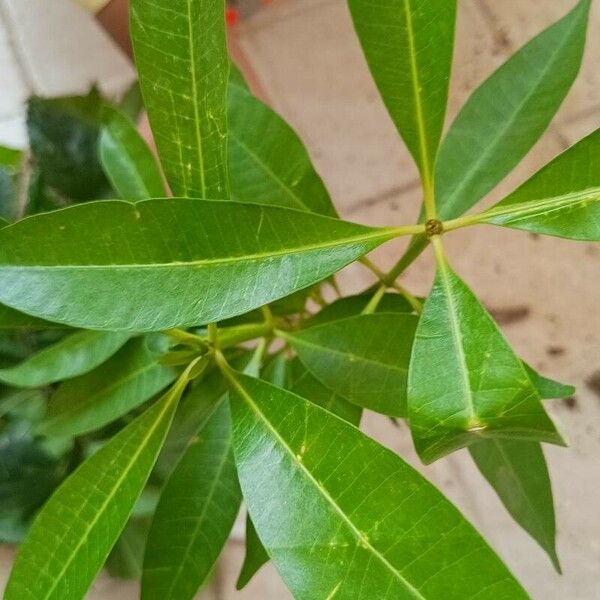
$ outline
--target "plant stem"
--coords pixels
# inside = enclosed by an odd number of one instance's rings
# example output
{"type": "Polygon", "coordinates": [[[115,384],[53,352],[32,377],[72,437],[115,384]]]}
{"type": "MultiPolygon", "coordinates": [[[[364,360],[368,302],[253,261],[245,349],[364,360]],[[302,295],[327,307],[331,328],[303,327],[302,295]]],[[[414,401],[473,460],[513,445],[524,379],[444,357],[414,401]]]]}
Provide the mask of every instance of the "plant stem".
{"type": "Polygon", "coordinates": [[[377,290],[363,310],[361,314],[366,315],[374,313],[383,297],[386,291],[387,287],[385,284],[381,284],[377,290]]]}

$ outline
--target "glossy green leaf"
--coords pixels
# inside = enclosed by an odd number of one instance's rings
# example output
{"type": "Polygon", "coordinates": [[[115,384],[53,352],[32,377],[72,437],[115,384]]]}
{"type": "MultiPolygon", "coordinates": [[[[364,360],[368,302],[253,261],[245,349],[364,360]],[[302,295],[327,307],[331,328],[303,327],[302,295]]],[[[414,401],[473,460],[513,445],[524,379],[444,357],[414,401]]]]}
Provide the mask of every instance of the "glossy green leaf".
{"type": "Polygon", "coordinates": [[[420,169],[424,181],[430,181],[442,132],[446,109],[453,51],[456,10],[456,0],[381,0],[375,3],[369,0],[348,0],[354,24],[372,74],[389,113],[420,169]]]}
{"type": "Polygon", "coordinates": [[[596,130],[553,160],[506,198],[482,215],[482,221],[549,235],[581,240],[600,241],[600,173],[597,168],[600,160],[600,130],[596,130]]]}
{"type": "Polygon", "coordinates": [[[556,550],[556,532],[554,508],[550,478],[540,443],[501,439],[483,441],[468,448],[478,468],[496,492],[509,513],[517,523],[531,535],[548,554],[555,568],[560,572],[560,565],[556,550]]]}
{"type": "Polygon", "coordinates": [[[418,320],[415,315],[379,313],[355,316],[284,335],[287,340],[294,348],[300,359],[313,375],[327,387],[359,406],[393,416],[406,416],[406,388],[410,355],[418,320]]]}
{"type": "Polygon", "coordinates": [[[129,338],[128,334],[120,332],[81,331],[69,335],[57,343],[44,349],[16,366],[0,370],[0,381],[17,387],[37,387],[78,376],[92,370],[113,355],[129,338]]]}
{"type": "Polygon", "coordinates": [[[149,0],[133,0],[130,4],[130,25],[135,57],[144,100],[163,167],[174,195],[198,198],[226,199],[229,195],[227,169],[227,113],[226,109],[229,63],[225,35],[224,1],[220,0],[173,0],[168,3],[160,3],[149,0]]]}
{"type": "Polygon", "coordinates": [[[229,84],[229,167],[232,198],[240,201],[270,204],[314,212],[330,216],[337,216],[330,197],[321,179],[312,166],[309,156],[301,140],[288,124],[272,110],[255,97],[246,89],[234,83],[229,84]]]}
{"type": "Polygon", "coordinates": [[[542,406],[540,395],[531,382],[523,364],[516,356],[490,316],[471,291],[450,268],[445,261],[441,259],[433,288],[424,306],[417,330],[410,366],[408,386],[408,411],[415,447],[424,462],[429,463],[448,453],[487,437],[505,437],[562,444],[562,439],[542,406]]]}
{"type": "Polygon", "coordinates": [[[309,398],[311,402],[318,405],[346,421],[358,427],[362,416],[362,409],[357,405],[350,402],[345,398],[328,388],[311,374],[297,357],[292,361],[291,368],[291,380],[287,388],[295,394],[304,398],[309,398]]]}
{"type": "Polygon", "coordinates": [[[229,202],[191,201],[185,199],[148,200],[136,204],[114,201],[96,202],[29,218],[0,231],[0,302],[38,317],[88,328],[118,330],[157,330],[213,322],[246,312],[319,281],[396,235],[395,230],[371,228],[317,215],[287,209],[229,202]],[[91,230],[94,234],[94,244],[88,243],[91,230]]]}
{"type": "Polygon", "coordinates": [[[441,218],[446,219],[456,217],[465,212],[494,187],[516,166],[546,129],[570,88],[579,70],[584,46],[590,0],[581,0],[569,14],[537,36],[516,53],[474,92],[451,126],[441,148],[436,167],[436,199],[441,218]]]}
{"type": "Polygon", "coordinates": [[[149,476],[167,432],[179,399],[187,382],[187,373],[184,373],[176,385],[154,405],[110,440],[107,444],[89,458],[62,484],[40,512],[17,556],[5,593],[5,600],[80,600],[84,596],[127,522],[129,516],[149,476]]]}
{"type": "MultiPolygon", "coordinates": [[[[307,326],[311,327],[357,315],[363,311],[372,297],[372,293],[363,293],[358,295],[343,297],[327,305],[309,319],[307,326]]],[[[403,296],[393,293],[386,293],[382,298],[376,309],[377,313],[412,313],[413,309],[410,304],[403,296]]]]}
{"type": "Polygon", "coordinates": [[[115,189],[123,199],[134,201],[164,196],[165,192],[160,171],[151,150],[138,132],[134,124],[122,113],[114,107],[105,106],[103,110],[103,122],[99,142],[100,159],[105,173],[115,189]]]}
{"type": "Polygon", "coordinates": [[[258,536],[249,514],[246,516],[245,539],[245,556],[239,576],[236,583],[236,589],[240,590],[245,587],[262,566],[269,561],[269,556],[258,536]]]}
{"type": "Polygon", "coordinates": [[[376,598],[380,600],[404,598],[458,600],[504,598],[515,600],[528,597],[507,569],[462,515],[426,480],[397,456],[340,419],[299,397],[257,379],[236,374],[233,385],[232,411],[234,427],[234,445],[240,481],[251,517],[263,542],[286,584],[297,600],[376,598]]]}
{"type": "Polygon", "coordinates": [[[532,383],[539,393],[542,399],[552,399],[567,398],[571,396],[576,392],[576,388],[572,385],[564,384],[554,380],[544,377],[527,364],[523,363],[526,370],[532,383]]]}
{"type": "Polygon", "coordinates": [[[59,387],[50,399],[46,417],[37,429],[38,433],[55,436],[77,436],[102,427],[144,403],[162,390],[176,379],[176,371],[158,363],[159,356],[148,348],[146,339],[138,338],[130,341],[110,359],[89,373],[65,382],[59,387]]]}
{"type": "Polygon", "coordinates": [[[144,561],[141,596],[143,600],[191,600],[211,571],[228,537],[240,507],[241,497],[233,453],[230,414],[227,400],[220,403],[214,413],[189,446],[164,488],[149,532],[144,561]]]}

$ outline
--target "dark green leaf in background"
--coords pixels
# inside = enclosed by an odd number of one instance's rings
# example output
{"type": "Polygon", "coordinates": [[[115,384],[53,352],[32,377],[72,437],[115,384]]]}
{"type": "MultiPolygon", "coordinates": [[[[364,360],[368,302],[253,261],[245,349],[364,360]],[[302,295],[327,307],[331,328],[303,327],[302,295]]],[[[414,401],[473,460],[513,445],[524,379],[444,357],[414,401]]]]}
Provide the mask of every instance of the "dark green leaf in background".
{"type": "Polygon", "coordinates": [[[38,329],[65,329],[66,326],[39,319],[0,304],[0,329],[5,330],[22,330],[35,328],[38,329]]]}
{"type": "Polygon", "coordinates": [[[103,123],[100,135],[99,144],[100,159],[105,173],[115,189],[123,199],[133,201],[161,197],[165,195],[161,174],[154,155],[129,118],[115,108],[107,105],[103,109],[102,117],[103,123]]]}
{"type": "Polygon", "coordinates": [[[574,386],[561,383],[543,376],[526,363],[523,363],[526,370],[532,383],[539,393],[542,399],[552,399],[567,398],[571,396],[575,393],[576,389],[574,386]]]}
{"type": "Polygon", "coordinates": [[[542,406],[540,395],[531,382],[523,364],[515,355],[491,317],[469,289],[450,268],[445,261],[441,259],[432,291],[424,306],[417,330],[410,368],[408,387],[408,404],[410,424],[416,448],[422,460],[429,463],[448,453],[486,437],[505,437],[562,444],[562,439],[542,406]]]}
{"type": "Polygon", "coordinates": [[[355,27],[372,74],[389,113],[420,169],[426,187],[431,187],[432,174],[445,117],[453,52],[456,9],[456,0],[380,0],[374,3],[370,0],[348,0],[355,27]]]}
{"type": "Polygon", "coordinates": [[[131,0],[130,24],[133,46],[142,92],[163,167],[173,193],[178,196],[209,199],[227,199],[229,195],[227,168],[227,116],[226,107],[229,63],[225,35],[224,1],[220,0],[172,0],[166,4],[147,0],[131,0]]]}
{"type": "Polygon", "coordinates": [[[21,387],[37,387],[81,375],[93,369],[113,355],[127,340],[130,335],[120,332],[81,331],[69,335],[56,344],[48,347],[12,368],[0,369],[0,380],[11,385],[21,387]]]}
{"type": "Polygon", "coordinates": [[[461,215],[498,184],[520,161],[544,132],[570,88],[579,70],[584,46],[590,0],[581,0],[569,14],[534,38],[516,53],[483,83],[471,96],[451,126],[441,147],[436,169],[436,200],[441,218],[446,219],[461,215]]]}
{"type": "Polygon", "coordinates": [[[28,106],[27,123],[34,169],[43,174],[44,183],[50,187],[58,194],[66,198],[81,201],[105,197],[110,188],[99,161],[98,152],[98,139],[101,122],[101,113],[104,102],[97,90],[93,89],[87,96],[77,96],[49,99],[31,98],[28,106]]]}
{"type": "Polygon", "coordinates": [[[288,124],[272,110],[251,94],[247,89],[231,82],[229,88],[229,166],[232,198],[245,202],[259,202],[314,212],[330,216],[337,215],[321,179],[312,166],[309,156],[301,140],[288,124]]]}
{"type": "Polygon", "coordinates": [[[362,596],[380,600],[406,598],[452,600],[509,598],[515,600],[527,597],[517,581],[459,512],[431,485],[397,456],[340,419],[299,397],[262,381],[236,374],[232,402],[235,453],[241,485],[251,517],[263,542],[286,584],[298,600],[325,598],[352,600],[362,596]]]}
{"type": "Polygon", "coordinates": [[[233,453],[230,415],[228,402],[224,399],[206,424],[192,441],[166,484],[153,519],[146,547],[142,585],[142,599],[147,600],[191,600],[208,576],[228,537],[240,507],[241,497],[233,453]]]}
{"type": "Polygon", "coordinates": [[[144,403],[162,390],[176,378],[176,371],[158,363],[159,356],[148,348],[146,338],[138,338],[130,341],[110,359],[89,373],[62,383],[50,399],[46,417],[36,431],[41,434],[59,436],[77,436],[102,427],[127,413],[134,408],[144,403]]]}
{"type": "Polygon", "coordinates": [[[26,219],[0,231],[0,302],[36,316],[88,328],[118,330],[156,330],[213,322],[240,314],[292,293],[323,279],[396,235],[395,230],[371,228],[300,211],[232,202],[190,201],[186,199],[148,200],[135,204],[113,201],[91,203],[26,219]],[[88,244],[91,230],[94,234],[94,244],[88,244]]]}
{"type": "Polygon", "coordinates": [[[416,316],[405,314],[378,313],[351,317],[284,335],[297,352],[300,359],[311,373],[328,388],[361,407],[392,416],[406,416],[406,387],[411,351],[418,320],[416,316]]]}
{"type": "Polygon", "coordinates": [[[236,584],[236,589],[240,590],[245,587],[262,566],[269,561],[269,556],[258,536],[249,514],[246,516],[245,539],[245,555],[243,564],[238,578],[236,584]]]}
{"type": "Polygon", "coordinates": [[[179,399],[188,380],[184,373],[175,386],[147,411],[131,423],[88,459],[62,484],[40,512],[17,556],[5,593],[5,600],[80,600],[85,594],[126,524],[130,514],[149,476],[167,432],[179,399]]]}
{"type": "Polygon", "coordinates": [[[555,518],[550,478],[540,443],[505,439],[484,440],[468,448],[478,468],[496,492],[509,513],[540,545],[548,554],[556,569],[560,572],[559,560],[556,551],[556,535],[555,518]]]}
{"type": "Polygon", "coordinates": [[[0,227],[17,218],[18,173],[23,159],[23,153],[19,150],[0,146],[0,227]]]}

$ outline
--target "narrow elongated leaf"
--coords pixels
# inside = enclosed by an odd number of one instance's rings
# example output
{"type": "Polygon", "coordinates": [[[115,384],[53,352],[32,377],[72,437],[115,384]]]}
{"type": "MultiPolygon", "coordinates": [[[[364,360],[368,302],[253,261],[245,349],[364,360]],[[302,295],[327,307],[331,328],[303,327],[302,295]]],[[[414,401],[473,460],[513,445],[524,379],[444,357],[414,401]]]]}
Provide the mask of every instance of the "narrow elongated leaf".
{"type": "Polygon", "coordinates": [[[285,335],[308,370],[327,387],[357,405],[385,414],[396,416],[406,416],[406,388],[410,355],[418,320],[414,315],[380,313],[351,317],[285,335]]]}
{"type": "Polygon", "coordinates": [[[162,493],[150,530],[145,553],[142,583],[142,600],[191,600],[210,572],[228,537],[240,507],[241,497],[233,453],[230,414],[227,400],[221,402],[208,422],[188,448],[169,479],[162,493]]]}
{"type": "Polygon", "coordinates": [[[372,74],[389,113],[420,169],[423,179],[430,181],[444,122],[446,108],[453,50],[456,9],[456,0],[384,0],[374,3],[369,0],[348,0],[355,27],[372,74]]]}
{"type": "Polygon", "coordinates": [[[600,130],[596,130],[553,160],[506,198],[485,213],[491,216],[484,221],[545,234],[576,239],[599,240],[600,226],[600,173],[597,168],[600,161],[600,130]]]}
{"type": "Polygon", "coordinates": [[[233,385],[232,411],[234,427],[234,445],[240,481],[250,514],[259,535],[285,582],[297,599],[331,598],[353,600],[362,597],[394,600],[400,598],[445,599],[527,598],[526,594],[506,568],[465,519],[437,490],[397,456],[340,419],[299,397],[262,381],[239,375],[233,385]]]}
{"type": "Polygon", "coordinates": [[[562,444],[562,439],[542,407],[540,395],[531,382],[523,364],[515,355],[491,317],[468,288],[449,267],[445,261],[441,259],[433,288],[425,304],[417,330],[410,366],[408,386],[408,412],[416,449],[424,462],[431,462],[452,451],[487,437],[507,437],[562,444]]]}
{"type": "Polygon", "coordinates": [[[249,514],[246,517],[245,540],[245,555],[243,564],[238,578],[236,584],[236,589],[240,590],[245,587],[262,566],[269,561],[269,556],[258,536],[249,514]]]}
{"type": "MultiPolygon", "coordinates": [[[[372,297],[372,293],[363,293],[357,295],[341,298],[325,306],[308,321],[307,325],[311,327],[333,321],[344,319],[351,316],[359,315],[366,307],[372,297]]],[[[413,313],[413,309],[410,304],[403,296],[393,293],[386,293],[382,298],[376,309],[376,312],[395,313],[413,313]]]]}
{"type": "Polygon", "coordinates": [[[105,173],[115,189],[123,199],[132,201],[164,196],[165,192],[159,168],[150,149],[138,132],[134,124],[122,113],[113,107],[107,106],[103,110],[103,124],[100,135],[99,144],[100,160],[105,173]]]}
{"type": "Polygon", "coordinates": [[[136,63],[145,104],[164,169],[174,195],[198,198],[226,199],[229,195],[227,169],[227,116],[226,107],[229,64],[225,35],[224,1],[218,0],[176,0],[166,3],[159,3],[148,0],[133,0],[130,4],[130,25],[136,63]]]}
{"type": "Polygon", "coordinates": [[[575,393],[576,389],[574,386],[560,383],[560,382],[544,377],[527,364],[523,364],[532,383],[538,391],[542,399],[552,399],[567,398],[571,396],[575,393]]]}
{"type": "Polygon", "coordinates": [[[496,492],[509,513],[517,523],[531,535],[548,554],[555,568],[560,572],[560,565],[556,550],[556,527],[551,484],[545,459],[539,443],[496,439],[483,441],[468,447],[471,455],[480,471],[496,492]]]}
{"type": "Polygon", "coordinates": [[[230,82],[229,89],[229,165],[232,199],[248,202],[255,201],[319,213],[330,216],[336,216],[330,197],[321,179],[314,169],[302,141],[285,121],[243,87],[230,82]]]}
{"type": "Polygon", "coordinates": [[[396,230],[371,228],[294,210],[230,202],[190,201],[186,199],[149,200],[135,204],[115,201],[92,203],[29,218],[0,231],[0,302],[38,317],[94,329],[162,330],[173,327],[214,322],[246,312],[319,281],[396,235],[396,230]],[[94,231],[94,244],[89,244],[89,234],[94,231]]]}
{"type": "Polygon", "coordinates": [[[63,383],[51,397],[45,419],[38,428],[38,433],[56,436],[76,436],[102,427],[150,399],[162,390],[176,378],[176,371],[158,363],[158,356],[149,350],[145,338],[139,338],[130,341],[109,360],[96,369],[82,376],[63,383]]]}
{"type": "Polygon", "coordinates": [[[59,342],[46,348],[19,364],[11,368],[0,369],[0,380],[10,385],[21,387],[37,387],[78,376],[93,369],[114,354],[129,338],[128,334],[120,332],[81,331],[71,334],[59,342]]]}
{"type": "Polygon", "coordinates": [[[18,554],[5,593],[5,600],[81,600],[102,566],[123,528],[149,476],[170,424],[180,396],[187,382],[187,373],[184,373],[176,385],[158,402],[119,433],[107,444],[83,463],[60,487],[46,504],[34,522],[25,541],[18,554]]]}
{"type": "Polygon", "coordinates": [[[450,128],[441,148],[436,167],[436,197],[440,216],[444,219],[456,217],[465,212],[494,187],[517,165],[545,130],[568,92],[579,70],[584,46],[590,0],[581,0],[569,14],[533,39],[516,53],[474,92],[450,128]]]}

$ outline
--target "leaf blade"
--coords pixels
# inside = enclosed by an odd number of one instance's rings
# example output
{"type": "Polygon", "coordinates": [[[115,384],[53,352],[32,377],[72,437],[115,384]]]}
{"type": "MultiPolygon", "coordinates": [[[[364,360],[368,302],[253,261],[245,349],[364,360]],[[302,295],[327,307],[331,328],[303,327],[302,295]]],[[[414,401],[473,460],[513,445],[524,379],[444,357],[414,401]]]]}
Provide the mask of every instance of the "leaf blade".
{"type": "Polygon", "coordinates": [[[452,59],[456,5],[456,0],[433,0],[417,3],[412,0],[383,0],[375,5],[367,0],[350,0],[349,4],[354,24],[373,77],[390,115],[418,165],[425,183],[431,179],[445,116],[452,59]]]}
{"type": "Polygon", "coordinates": [[[531,382],[523,364],[514,354],[491,317],[469,289],[442,259],[439,263],[435,282],[420,319],[410,364],[408,387],[408,412],[416,450],[427,464],[450,452],[486,437],[513,437],[528,440],[564,444],[554,425],[542,407],[539,393],[531,382]]]}
{"type": "Polygon", "coordinates": [[[225,543],[239,510],[241,499],[233,452],[228,401],[223,399],[195,440],[191,443],[170,477],[163,491],[151,525],[145,552],[141,596],[143,600],[188,600],[194,597],[199,588],[209,574],[225,543]]]}
{"type": "Polygon", "coordinates": [[[436,197],[441,219],[447,219],[460,216],[500,182],[525,155],[545,130],[570,88],[579,70],[583,51],[590,0],[581,0],[569,14],[534,38],[516,53],[483,83],[471,96],[451,126],[441,147],[436,169],[436,197]]]}
{"type": "Polygon", "coordinates": [[[413,339],[418,320],[414,315],[378,313],[369,315],[360,315],[286,334],[286,339],[292,344],[300,359],[309,371],[328,388],[361,407],[392,416],[406,416],[406,392],[408,369],[413,339]]]}
{"type": "Polygon", "coordinates": [[[510,598],[526,598],[525,593],[479,536],[448,501],[398,457],[338,418],[296,396],[261,381],[236,374],[232,384],[233,400],[234,444],[241,485],[253,522],[280,573],[296,598],[332,597],[350,599],[360,596],[364,580],[368,578],[370,596],[380,598],[482,598],[504,593],[510,598]],[[448,576],[461,578],[464,571],[464,585],[459,591],[448,585],[448,576]],[[453,576],[438,568],[438,564],[452,564],[453,576]],[[418,519],[428,507],[436,507],[424,522],[418,519]],[[410,541],[399,547],[403,535],[414,534],[410,541]],[[389,512],[390,503],[405,510],[389,512]],[[472,569],[473,560],[481,561],[481,568],[472,569]],[[378,469],[364,468],[377,461],[378,469]],[[348,493],[347,482],[352,482],[353,493],[348,493]],[[296,422],[306,422],[298,432],[296,422]],[[327,477],[333,468],[337,477],[327,477]],[[311,508],[309,519],[306,514],[306,506],[311,508]]]}
{"type": "Polygon", "coordinates": [[[177,403],[187,380],[183,376],[176,386],[146,412],[121,431],[105,446],[83,463],[58,489],[39,514],[17,556],[5,593],[6,600],[79,600],[86,592],[124,527],[138,497],[149,476],[172,419],[177,403]],[[83,514],[86,509],[91,513],[90,521],[61,518],[79,505],[83,514]],[[35,579],[30,576],[32,572],[39,574],[35,579]],[[94,547],[94,554],[88,551],[94,547]]]}
{"type": "Polygon", "coordinates": [[[102,166],[107,177],[122,199],[134,201],[150,198],[158,198],[165,195],[162,179],[157,163],[151,151],[136,129],[134,124],[122,113],[115,108],[107,105],[103,109],[103,124],[100,132],[99,145],[99,153],[102,166]]]}
{"type": "Polygon", "coordinates": [[[0,302],[29,314],[55,321],[95,329],[149,331],[214,322],[246,312],[319,281],[396,235],[394,230],[370,228],[300,211],[234,202],[169,199],[144,201],[134,204],[116,201],[90,203],[26,219],[0,231],[0,302]],[[93,246],[84,244],[88,231],[95,231],[98,239],[93,246]],[[286,239],[281,238],[279,231],[286,231],[286,239]]]}
{"type": "Polygon", "coordinates": [[[545,550],[557,571],[561,572],[560,565],[556,549],[556,527],[551,482],[540,443],[509,440],[487,440],[469,447],[469,451],[479,470],[497,494],[511,516],[545,550]]]}
{"type": "Polygon", "coordinates": [[[176,0],[167,6],[144,0],[133,0],[131,4],[130,25],[135,58],[144,100],[163,166],[174,195],[196,198],[226,199],[229,195],[227,170],[226,147],[227,125],[226,100],[229,66],[225,37],[224,3],[216,0],[176,0]]]}
{"type": "Polygon", "coordinates": [[[38,387],[83,374],[91,370],[106,360],[122,347],[130,336],[127,334],[114,332],[80,331],[69,335],[57,343],[40,351],[16,366],[0,370],[0,381],[19,387],[38,387]]]}

